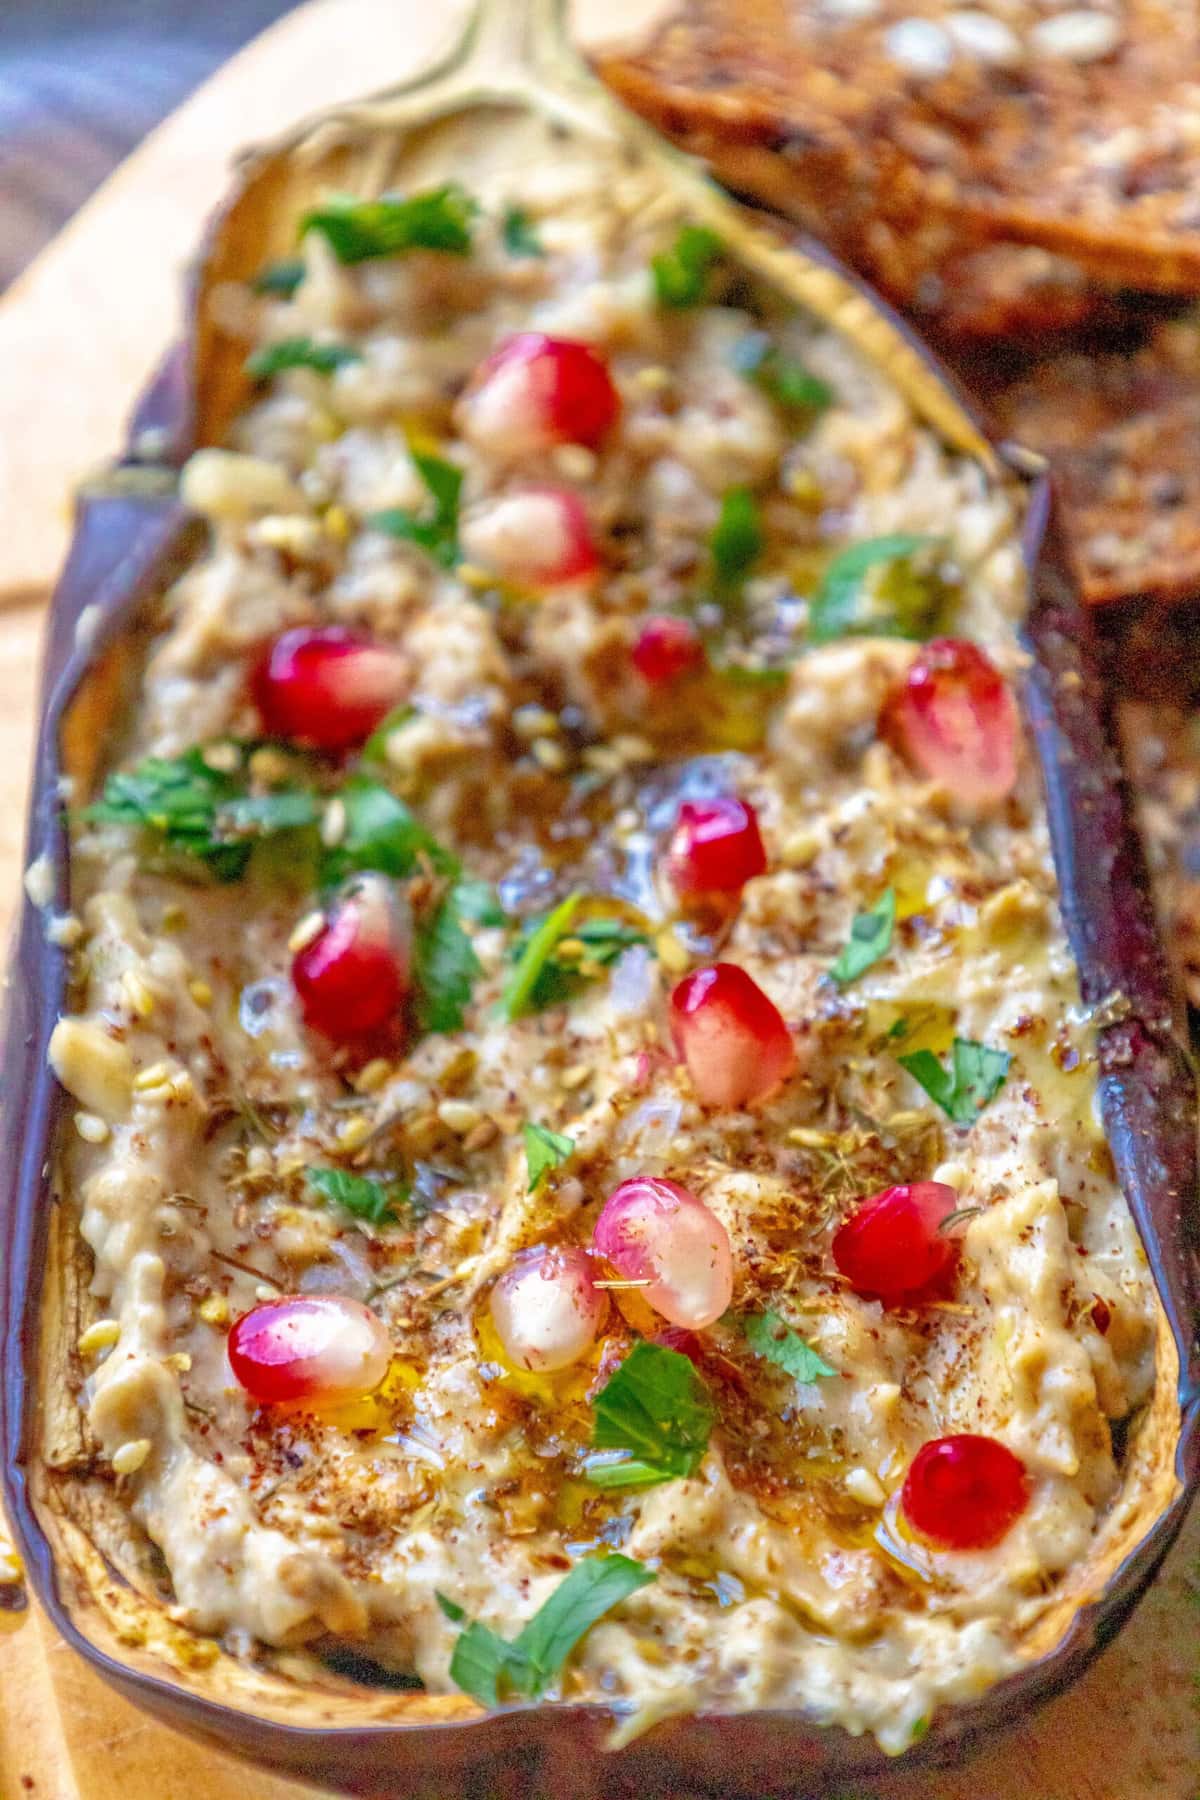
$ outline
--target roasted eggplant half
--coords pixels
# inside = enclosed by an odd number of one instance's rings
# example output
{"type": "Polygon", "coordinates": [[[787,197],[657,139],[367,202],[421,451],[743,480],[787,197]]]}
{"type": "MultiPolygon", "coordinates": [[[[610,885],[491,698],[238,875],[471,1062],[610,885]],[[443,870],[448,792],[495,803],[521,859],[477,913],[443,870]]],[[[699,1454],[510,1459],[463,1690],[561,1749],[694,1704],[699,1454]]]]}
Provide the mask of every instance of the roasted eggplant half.
{"type": "Polygon", "coordinates": [[[127,461],[82,504],[53,609],[5,1065],[7,1499],[35,1587],[65,1638],[139,1706],[222,1748],[353,1793],[602,1793],[615,1777],[741,1793],[876,1771],[890,1754],[946,1758],[1063,1685],[1112,1634],[1163,1558],[1198,1479],[1194,1092],[1087,632],[1055,533],[1049,488],[997,452],[924,349],[824,253],[731,204],[595,92],[515,6],[474,27],[492,56],[336,118],[249,162],[200,259],[185,343],[141,408],[127,461]]]}

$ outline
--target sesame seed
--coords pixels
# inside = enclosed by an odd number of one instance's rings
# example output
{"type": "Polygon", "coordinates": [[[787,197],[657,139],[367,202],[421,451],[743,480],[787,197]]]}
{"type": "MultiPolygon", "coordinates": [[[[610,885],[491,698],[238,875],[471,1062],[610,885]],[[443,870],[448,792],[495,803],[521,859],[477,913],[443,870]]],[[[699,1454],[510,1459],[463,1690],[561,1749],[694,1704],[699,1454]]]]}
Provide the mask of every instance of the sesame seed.
{"type": "Polygon", "coordinates": [[[854,1467],[844,1477],[844,1486],[850,1495],[865,1505],[872,1507],[882,1507],[886,1499],[886,1494],[876,1477],[865,1467],[854,1467]]]}
{"type": "Polygon", "coordinates": [[[112,1318],[102,1318],[97,1320],[82,1333],[77,1342],[77,1348],[81,1355],[88,1356],[115,1345],[119,1339],[121,1330],[119,1321],[112,1318]]]}
{"type": "Polygon", "coordinates": [[[543,707],[536,705],[526,705],[519,708],[514,712],[512,722],[514,730],[522,739],[529,741],[555,733],[559,727],[559,721],[554,713],[543,707]]]}
{"type": "Polygon", "coordinates": [[[79,1110],[74,1116],[74,1122],[77,1133],[84,1141],[96,1144],[104,1143],[111,1133],[107,1122],[95,1114],[79,1110]]]}
{"type": "Polygon", "coordinates": [[[218,1327],[226,1323],[230,1315],[229,1303],[223,1294],[211,1293],[203,1300],[197,1309],[198,1315],[203,1322],[211,1326],[218,1327]]]}
{"type": "Polygon", "coordinates": [[[690,959],[686,948],[673,931],[668,929],[659,933],[655,940],[655,950],[661,964],[669,973],[680,974],[687,969],[690,959]]]}
{"type": "Polygon", "coordinates": [[[324,529],[329,535],[339,541],[344,542],[351,536],[352,522],[345,508],[338,503],[328,507],[323,516],[324,529]]]}
{"type": "Polygon", "coordinates": [[[137,1017],[145,1020],[151,1017],[155,1009],[155,995],[139,971],[133,968],[126,968],[120,977],[120,985],[127,1001],[137,1017]]]}
{"type": "Polygon", "coordinates": [[[455,572],[459,580],[466,586],[479,590],[486,590],[496,585],[496,577],[482,566],[463,561],[456,566],[455,572]]]}
{"type": "Polygon", "coordinates": [[[111,1460],[114,1471],[119,1475],[128,1475],[137,1471],[145,1464],[152,1450],[151,1440],[144,1438],[123,1443],[114,1453],[111,1460]]]}
{"type": "Polygon", "coordinates": [[[208,768],[219,773],[233,773],[240,767],[241,753],[237,745],[230,743],[219,743],[207,747],[202,753],[202,760],[208,768]]]}
{"type": "Polygon", "coordinates": [[[209,983],[201,978],[194,978],[189,981],[189,993],[196,1004],[203,1007],[209,1006],[213,998],[213,992],[209,983]]]}
{"type": "Polygon", "coordinates": [[[1009,25],[989,13],[972,8],[948,14],[945,23],[959,51],[985,65],[1006,68],[1015,67],[1022,59],[1022,46],[1019,38],[1009,25]]]}
{"type": "Polygon", "coordinates": [[[314,910],[303,917],[294,928],[287,942],[287,948],[292,955],[297,954],[315,940],[325,928],[326,922],[324,913],[319,910],[314,910]]]}
{"type": "Polygon", "coordinates": [[[192,1367],[192,1358],[188,1352],[175,1352],[165,1358],[165,1365],[180,1373],[188,1373],[192,1367]]]}
{"type": "Polygon", "coordinates": [[[1099,12],[1081,9],[1057,14],[1034,23],[1030,31],[1030,42],[1035,52],[1042,55],[1062,57],[1071,62],[1082,63],[1098,60],[1110,54],[1117,46],[1120,34],[1119,24],[1115,17],[1099,12]]]}
{"type": "Polygon", "coordinates": [[[886,50],[891,60],[909,73],[922,78],[933,78],[946,73],[954,61],[954,45],[950,36],[939,24],[927,19],[912,17],[898,21],[889,27],[884,36],[886,50]]]}
{"type": "Polygon", "coordinates": [[[246,1168],[250,1174],[259,1177],[269,1176],[273,1173],[274,1165],[270,1150],[265,1145],[255,1144],[248,1150],[246,1157],[246,1168]]]}
{"type": "Polygon", "coordinates": [[[147,1091],[167,1086],[171,1081],[173,1072],[170,1064],[163,1060],[149,1065],[135,1074],[132,1085],[135,1091],[147,1091]]]}
{"type": "Polygon", "coordinates": [[[393,1072],[393,1064],[385,1058],[374,1058],[367,1063],[358,1074],[353,1084],[358,1093],[368,1095],[376,1093],[387,1083],[393,1072]]]}
{"type": "Polygon", "coordinates": [[[634,377],[634,385],[642,392],[652,394],[661,392],[670,386],[672,382],[671,370],[662,365],[650,364],[637,371],[634,377]]]}
{"type": "Polygon", "coordinates": [[[582,482],[590,481],[595,475],[599,461],[593,451],[580,444],[561,444],[553,451],[553,458],[557,471],[568,480],[582,482]]]}
{"type": "Polygon", "coordinates": [[[567,767],[568,761],[567,753],[561,744],[550,738],[539,738],[531,746],[532,754],[539,765],[548,772],[560,773],[567,767]]]}
{"type": "Polygon", "coordinates": [[[361,1148],[367,1141],[371,1133],[371,1122],[365,1115],[357,1114],[347,1119],[339,1131],[337,1140],[339,1148],[344,1152],[351,1153],[361,1148]]]}
{"type": "Polygon", "coordinates": [[[346,808],[343,800],[335,797],[327,806],[322,817],[320,832],[321,841],[327,847],[334,847],[342,842],[346,828],[346,808]]]}
{"type": "Polygon", "coordinates": [[[592,1065],[581,1063],[572,1066],[563,1071],[559,1078],[560,1086],[568,1091],[572,1091],[582,1086],[592,1077],[593,1072],[592,1065]]]}
{"type": "Polygon", "coordinates": [[[251,755],[248,767],[253,778],[268,784],[280,783],[286,781],[291,771],[287,757],[276,747],[268,745],[256,749],[251,755]]]}
{"type": "Polygon", "coordinates": [[[475,1129],[481,1122],[484,1116],[479,1108],[461,1100],[449,1099],[441,1102],[437,1109],[437,1115],[442,1124],[457,1135],[464,1136],[475,1129]]]}

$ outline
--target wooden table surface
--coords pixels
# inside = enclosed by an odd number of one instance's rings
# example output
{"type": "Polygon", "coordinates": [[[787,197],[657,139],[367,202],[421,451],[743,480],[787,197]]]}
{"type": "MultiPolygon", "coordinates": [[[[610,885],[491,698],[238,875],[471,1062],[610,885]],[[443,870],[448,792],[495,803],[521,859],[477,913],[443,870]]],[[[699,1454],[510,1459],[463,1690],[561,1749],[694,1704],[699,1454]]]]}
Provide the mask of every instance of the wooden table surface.
{"type": "MultiPolygon", "coordinates": [[[[206,211],[221,194],[232,148],[278,130],[306,111],[381,84],[428,60],[461,8],[451,0],[314,0],[267,33],[194,94],[109,181],[0,300],[0,831],[0,929],[6,929],[17,892],[24,792],[35,697],[37,648],[45,600],[67,542],[73,484],[114,450],[128,405],[176,326],[178,276],[206,211]]],[[[1125,1633],[1077,1687],[955,1772],[892,1774],[872,1791],[884,1800],[1198,1800],[1200,1775],[1196,1674],[1200,1661],[1200,1511],[1165,1572],[1125,1633]]],[[[179,1739],[118,1700],[59,1641],[35,1611],[18,1631],[0,1641],[0,1800],[297,1800],[301,1789],[234,1765],[179,1739]]],[[[12,105],[11,28],[46,0],[0,0],[0,255],[15,261],[14,189],[8,189],[4,108],[12,105]]],[[[193,43],[207,43],[189,69],[236,40],[242,24],[280,11],[274,0],[236,0],[233,6],[192,7],[193,43]]],[[[139,13],[166,31],[173,13],[153,0],[110,0],[108,5],[52,0],[47,16],[78,18],[96,32],[112,18],[139,13]]],[[[646,16],[652,0],[586,0],[580,9],[585,36],[611,35],[646,16]]],[[[118,148],[129,119],[117,109],[112,136],[118,148]]],[[[31,243],[53,213],[42,211],[23,241],[31,243]]],[[[36,157],[31,181],[54,184],[36,157]]],[[[65,210],[69,183],[57,190],[65,210]]]]}

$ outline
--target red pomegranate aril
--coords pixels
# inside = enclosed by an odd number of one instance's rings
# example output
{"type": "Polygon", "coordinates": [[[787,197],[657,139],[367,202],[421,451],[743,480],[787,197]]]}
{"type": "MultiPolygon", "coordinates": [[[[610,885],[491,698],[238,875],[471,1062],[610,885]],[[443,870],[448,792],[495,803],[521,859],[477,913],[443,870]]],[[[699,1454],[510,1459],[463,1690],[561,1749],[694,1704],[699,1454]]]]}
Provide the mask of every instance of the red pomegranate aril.
{"type": "Polygon", "coordinates": [[[594,448],[604,439],[619,415],[620,401],[605,362],[591,347],[581,342],[530,332],[509,337],[477,370],[462,406],[462,430],[469,439],[490,454],[510,458],[568,442],[594,448]]]}
{"type": "Polygon", "coordinates": [[[667,853],[667,870],[676,893],[683,898],[737,894],[749,880],[765,872],[767,860],[755,810],[749,803],[731,795],[681,803],[667,853]]]}
{"type": "Polygon", "coordinates": [[[495,1284],[490,1299],[491,1317],[509,1362],[522,1371],[555,1372],[580,1360],[594,1344],[608,1311],[606,1292],[592,1285],[596,1266],[579,1247],[540,1247],[520,1254],[495,1284]]]}
{"type": "Polygon", "coordinates": [[[1023,1462],[997,1439],[965,1432],[927,1442],[912,1460],[902,1488],[900,1506],[905,1523],[919,1537],[939,1548],[953,1550],[982,1550],[999,1543],[1026,1509],[1030,1498],[1029,1478],[1023,1462]]]}
{"type": "Polygon", "coordinates": [[[832,1241],[832,1257],[837,1268],[858,1294],[892,1305],[914,1301],[949,1274],[959,1258],[959,1241],[953,1232],[943,1229],[946,1220],[961,1206],[960,1196],[953,1187],[933,1180],[893,1186],[862,1202],[842,1223],[832,1241]]]}
{"type": "Polygon", "coordinates": [[[489,503],[463,524],[461,538],[466,557],[505,581],[534,590],[547,589],[585,580],[597,572],[599,560],[586,508],[578,495],[569,489],[542,487],[504,495],[489,503]]]}
{"type": "Polygon", "coordinates": [[[379,644],[338,625],[316,628],[301,627],[285,632],[270,645],[253,674],[252,691],[265,734],[327,751],[345,750],[362,743],[409,690],[412,669],[407,657],[397,649],[379,644]]]}
{"type": "Polygon", "coordinates": [[[267,1405],[292,1403],[335,1404],[364,1396],[379,1386],[387,1372],[391,1351],[390,1337],[382,1321],[362,1303],[338,1295],[286,1297],[265,1302],[240,1317],[233,1325],[227,1343],[229,1361],[236,1379],[256,1403],[267,1405]]]}
{"type": "Polygon", "coordinates": [[[411,927],[406,907],[392,883],[379,874],[355,876],[333,899],[317,932],[294,953],[292,979],[306,1024],[339,1043],[350,1043],[370,1035],[395,1020],[408,995],[411,945],[411,927]]]}
{"type": "Polygon", "coordinates": [[[631,661],[636,671],[647,684],[654,687],[667,687],[703,667],[706,662],[704,646],[694,626],[686,619],[664,615],[648,618],[638,633],[631,650],[631,661]]]}
{"type": "Polygon", "coordinates": [[[795,1069],[797,1058],[792,1036],[779,1010],[748,973],[738,965],[723,962],[694,971],[677,984],[670,998],[670,1018],[673,1037],[701,1105],[724,1108],[744,1107],[760,1101],[777,1089],[795,1069]]]}
{"type": "Polygon", "coordinates": [[[930,641],[917,656],[906,677],[886,703],[881,721],[882,732],[918,773],[945,786],[956,800],[971,809],[985,809],[1000,803],[1012,790],[1016,782],[1019,723],[1016,705],[1006,681],[984,651],[967,641],[944,638],[930,641]]]}
{"type": "Polygon", "coordinates": [[[728,1309],[732,1293],[732,1254],[727,1231],[715,1214],[691,1192],[667,1178],[641,1176],[625,1181],[610,1195],[597,1221],[593,1237],[594,1246],[622,1279],[647,1284],[638,1289],[639,1295],[672,1325],[700,1331],[728,1309]]]}

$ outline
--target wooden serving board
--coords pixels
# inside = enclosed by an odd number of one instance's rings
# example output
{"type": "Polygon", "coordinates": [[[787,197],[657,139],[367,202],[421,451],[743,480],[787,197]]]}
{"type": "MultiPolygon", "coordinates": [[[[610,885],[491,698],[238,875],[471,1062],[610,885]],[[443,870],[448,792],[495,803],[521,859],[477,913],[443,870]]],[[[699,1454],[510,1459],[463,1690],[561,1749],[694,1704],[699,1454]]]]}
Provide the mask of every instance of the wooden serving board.
{"type": "MultiPolygon", "coordinates": [[[[233,149],[275,133],[309,111],[407,76],[446,41],[462,9],[450,0],[312,0],[252,44],[146,141],[0,302],[0,865],[0,928],[6,935],[17,895],[26,779],[36,694],[38,645],[45,602],[68,539],[72,488],[119,444],[128,406],[177,328],[179,278],[206,214],[225,188],[233,149]]],[[[1200,1791],[1200,1726],[1196,1682],[1200,1661],[1200,1509],[1192,1527],[1130,1627],[1077,1687],[956,1772],[895,1774],[873,1788],[879,1800],[1193,1800],[1200,1791]]],[[[144,1717],[113,1694],[62,1643],[34,1607],[18,1629],[0,1640],[0,1800],[296,1800],[304,1790],[201,1750],[144,1717]]],[[[579,20],[584,37],[615,36],[642,24],[663,0],[585,0],[579,20]]]]}

